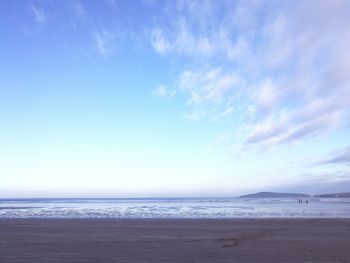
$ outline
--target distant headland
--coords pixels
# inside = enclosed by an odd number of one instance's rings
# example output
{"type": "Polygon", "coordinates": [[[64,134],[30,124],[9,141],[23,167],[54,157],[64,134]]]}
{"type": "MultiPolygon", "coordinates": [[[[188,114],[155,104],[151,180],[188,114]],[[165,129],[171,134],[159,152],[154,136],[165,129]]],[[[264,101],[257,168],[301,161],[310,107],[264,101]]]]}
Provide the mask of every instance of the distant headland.
{"type": "Polygon", "coordinates": [[[328,194],[314,195],[314,197],[325,198],[350,198],[350,192],[347,192],[343,193],[332,193],[328,194]]]}
{"type": "Polygon", "coordinates": [[[316,195],[311,195],[300,193],[289,193],[269,192],[259,192],[257,193],[256,193],[244,195],[239,196],[239,198],[308,198],[312,197],[321,198],[350,198],[350,192],[342,193],[335,193],[316,195]]]}

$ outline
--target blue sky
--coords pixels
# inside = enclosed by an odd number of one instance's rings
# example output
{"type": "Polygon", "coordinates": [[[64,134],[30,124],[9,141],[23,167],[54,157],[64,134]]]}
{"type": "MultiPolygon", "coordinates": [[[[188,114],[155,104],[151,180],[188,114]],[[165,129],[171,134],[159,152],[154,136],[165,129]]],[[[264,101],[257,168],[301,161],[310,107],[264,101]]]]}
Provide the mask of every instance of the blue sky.
{"type": "Polygon", "coordinates": [[[0,1],[0,72],[0,197],[50,196],[55,197],[78,196],[120,197],[137,196],[230,196],[252,191],[269,190],[303,191],[310,193],[348,190],[350,185],[350,105],[350,32],[350,1],[180,1],[122,1],[116,0],[94,1],[72,0],[21,1],[0,1]]]}

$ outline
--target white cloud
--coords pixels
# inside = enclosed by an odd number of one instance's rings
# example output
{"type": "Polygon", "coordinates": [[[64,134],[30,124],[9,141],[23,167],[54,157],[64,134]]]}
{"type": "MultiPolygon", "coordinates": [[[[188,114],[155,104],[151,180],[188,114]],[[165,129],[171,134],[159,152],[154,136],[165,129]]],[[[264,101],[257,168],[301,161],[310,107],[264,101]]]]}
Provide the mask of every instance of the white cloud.
{"type": "Polygon", "coordinates": [[[248,42],[252,34],[252,29],[257,23],[255,15],[262,5],[262,1],[239,1],[236,3],[232,1],[223,1],[219,3],[215,1],[209,0],[204,1],[194,0],[185,1],[181,0],[170,2],[165,8],[168,16],[166,20],[163,24],[157,24],[151,31],[151,44],[156,51],[162,54],[166,53],[184,55],[189,57],[193,56],[211,58],[217,56],[223,56],[230,60],[245,59],[249,51],[248,42]],[[236,31],[239,31],[239,36],[236,31]]]}
{"type": "Polygon", "coordinates": [[[228,101],[226,100],[229,99],[229,94],[234,92],[235,87],[238,85],[240,80],[238,74],[234,72],[226,72],[219,68],[214,68],[212,69],[201,69],[197,71],[190,70],[186,70],[182,72],[179,78],[179,89],[189,95],[189,104],[199,104],[216,102],[216,103],[228,101]]]}
{"type": "Polygon", "coordinates": [[[31,8],[34,14],[36,22],[43,24],[47,22],[48,17],[46,13],[43,9],[40,9],[34,6],[31,7],[31,8]]]}
{"type": "Polygon", "coordinates": [[[173,53],[190,55],[209,56],[215,54],[215,46],[213,46],[212,40],[205,36],[198,36],[193,35],[189,28],[187,19],[180,18],[175,21],[174,27],[167,31],[176,31],[176,34],[167,34],[162,28],[158,27],[154,28],[151,32],[151,43],[153,47],[157,52],[162,54],[169,53],[173,52],[173,53]]]}
{"type": "Polygon", "coordinates": [[[282,118],[278,119],[268,118],[270,119],[265,119],[261,122],[256,124],[249,128],[250,132],[247,137],[244,144],[245,148],[249,151],[262,150],[281,143],[291,143],[298,142],[303,139],[312,137],[314,138],[333,129],[336,129],[339,124],[341,117],[341,112],[337,111],[336,112],[326,113],[316,117],[304,119],[302,114],[298,116],[290,116],[285,119],[282,118]],[[302,120],[300,122],[296,119],[302,120]]]}
{"type": "Polygon", "coordinates": [[[99,32],[95,32],[93,35],[97,49],[98,49],[99,53],[105,56],[111,55],[113,52],[113,46],[114,34],[104,29],[105,30],[103,30],[99,32]]]}
{"type": "Polygon", "coordinates": [[[221,108],[221,113],[225,112],[224,108],[231,107],[230,117],[233,111],[241,124],[234,128],[245,131],[239,139],[243,148],[256,149],[266,148],[285,143],[292,143],[335,131],[344,126],[350,117],[350,56],[348,50],[350,43],[350,2],[345,0],[329,1],[275,2],[254,1],[222,2],[194,0],[190,1],[179,1],[172,7],[167,6],[167,23],[158,23],[152,34],[152,45],[158,53],[181,55],[188,58],[191,70],[185,69],[178,75],[179,91],[187,97],[190,111],[186,118],[193,116],[205,116],[213,120],[213,115],[218,116],[217,108],[221,108]]]}
{"type": "Polygon", "coordinates": [[[201,118],[203,115],[204,114],[198,111],[194,111],[196,112],[186,113],[184,114],[184,118],[187,120],[192,121],[196,121],[200,119],[201,119],[201,118]]]}
{"type": "Polygon", "coordinates": [[[172,90],[168,88],[164,85],[160,85],[159,87],[152,90],[152,95],[155,97],[163,97],[171,98],[175,96],[176,94],[176,90],[172,90]]]}
{"type": "Polygon", "coordinates": [[[315,165],[327,165],[331,164],[336,165],[350,165],[350,146],[346,146],[346,147],[337,150],[333,152],[326,158],[324,158],[316,162],[315,165]]]}
{"type": "Polygon", "coordinates": [[[256,93],[255,94],[255,99],[257,107],[261,109],[261,110],[265,110],[270,109],[275,106],[279,99],[279,93],[281,89],[281,88],[275,85],[271,80],[272,79],[267,79],[259,83],[255,89],[257,89],[256,93]]]}
{"type": "Polygon", "coordinates": [[[80,16],[81,17],[85,15],[86,13],[86,11],[82,4],[81,5],[80,1],[76,0],[78,1],[74,1],[72,4],[72,7],[77,16],[80,16]]]}
{"type": "Polygon", "coordinates": [[[159,29],[153,29],[151,35],[151,42],[156,51],[160,53],[164,53],[168,51],[170,48],[170,44],[165,38],[163,32],[159,29]]]}

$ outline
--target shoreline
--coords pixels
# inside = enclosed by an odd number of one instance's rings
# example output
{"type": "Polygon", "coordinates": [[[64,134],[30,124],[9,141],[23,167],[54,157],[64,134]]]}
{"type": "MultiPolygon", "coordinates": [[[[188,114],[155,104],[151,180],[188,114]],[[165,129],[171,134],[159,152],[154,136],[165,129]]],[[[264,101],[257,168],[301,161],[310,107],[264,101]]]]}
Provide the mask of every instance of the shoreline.
{"type": "Polygon", "coordinates": [[[143,221],[265,221],[300,221],[309,220],[326,221],[341,220],[350,221],[350,217],[0,217],[0,221],[81,221],[143,221]]]}
{"type": "Polygon", "coordinates": [[[306,218],[308,219],[288,218],[216,219],[97,219],[90,218],[80,219],[37,219],[2,219],[0,221],[0,262],[24,262],[28,263],[41,262],[79,262],[83,263],[104,262],[200,262],[350,262],[350,219],[306,218]]]}

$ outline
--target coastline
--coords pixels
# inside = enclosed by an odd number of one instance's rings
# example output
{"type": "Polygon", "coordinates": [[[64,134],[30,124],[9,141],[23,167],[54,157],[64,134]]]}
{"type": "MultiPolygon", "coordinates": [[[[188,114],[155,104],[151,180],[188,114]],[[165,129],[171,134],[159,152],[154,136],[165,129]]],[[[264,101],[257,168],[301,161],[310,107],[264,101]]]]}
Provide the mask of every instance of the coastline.
{"type": "Polygon", "coordinates": [[[0,262],[53,262],[155,262],[304,262],[350,262],[350,219],[311,219],[281,218],[277,219],[267,218],[243,219],[95,219],[2,219],[0,221],[0,262]]]}

